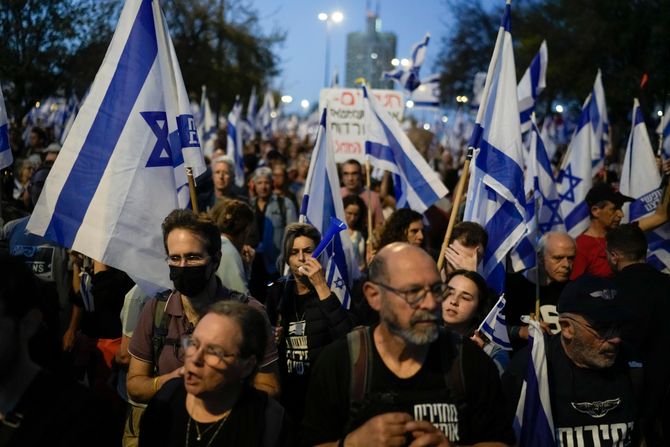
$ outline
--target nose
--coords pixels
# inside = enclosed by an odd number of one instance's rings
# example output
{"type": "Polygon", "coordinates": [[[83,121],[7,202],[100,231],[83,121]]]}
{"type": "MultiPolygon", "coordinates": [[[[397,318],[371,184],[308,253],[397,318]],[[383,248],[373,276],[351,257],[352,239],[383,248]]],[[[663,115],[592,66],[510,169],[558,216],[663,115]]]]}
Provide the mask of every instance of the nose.
{"type": "Polygon", "coordinates": [[[305,256],[305,252],[301,250],[300,250],[298,254],[298,259],[302,262],[304,262],[306,258],[305,256]]]}
{"type": "Polygon", "coordinates": [[[441,297],[437,294],[431,291],[432,290],[427,290],[427,293],[423,300],[421,301],[420,306],[423,309],[430,310],[434,310],[440,308],[443,301],[441,297]],[[428,299],[430,296],[430,300],[428,299]]]}

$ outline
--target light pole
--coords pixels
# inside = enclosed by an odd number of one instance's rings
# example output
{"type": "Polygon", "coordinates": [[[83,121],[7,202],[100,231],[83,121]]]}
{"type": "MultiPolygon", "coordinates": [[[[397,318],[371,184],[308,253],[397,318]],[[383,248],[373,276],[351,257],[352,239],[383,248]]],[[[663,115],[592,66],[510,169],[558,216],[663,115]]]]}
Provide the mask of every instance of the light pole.
{"type": "Polygon", "coordinates": [[[329,87],[330,44],[330,30],[333,23],[339,23],[343,20],[344,16],[341,11],[335,11],[329,14],[324,12],[318,13],[318,19],[321,21],[326,23],[326,40],[325,63],[324,83],[324,87],[329,87]]]}

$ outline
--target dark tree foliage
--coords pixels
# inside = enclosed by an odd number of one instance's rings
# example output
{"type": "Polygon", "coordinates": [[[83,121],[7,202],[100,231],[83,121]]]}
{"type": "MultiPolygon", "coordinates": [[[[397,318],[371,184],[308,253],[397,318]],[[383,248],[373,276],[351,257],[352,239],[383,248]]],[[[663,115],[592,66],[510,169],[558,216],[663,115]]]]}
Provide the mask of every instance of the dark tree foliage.
{"type": "Polygon", "coordinates": [[[113,32],[114,21],[118,15],[119,0],[0,0],[0,78],[10,114],[21,117],[36,101],[59,91],[65,96],[74,91],[80,95],[88,88],[103,58],[113,32]]]}
{"type": "Polygon", "coordinates": [[[282,43],[286,34],[278,30],[265,31],[260,29],[257,12],[251,8],[248,1],[230,0],[169,0],[163,4],[168,24],[187,89],[194,100],[200,99],[201,85],[206,85],[208,97],[213,110],[218,111],[231,109],[236,95],[248,96],[254,86],[263,88],[270,78],[278,74],[278,63],[276,55],[272,51],[274,46],[282,43]]]}
{"type": "MultiPolygon", "coordinates": [[[[519,79],[536,53],[543,38],[547,40],[549,56],[546,91],[542,93],[539,113],[543,113],[554,98],[564,98],[581,104],[591,90],[597,69],[601,68],[615,147],[627,136],[633,97],[639,97],[650,128],[655,122],[654,110],[670,102],[667,96],[670,92],[670,0],[519,0],[512,3],[512,32],[515,45],[515,57],[519,79]],[[640,90],[640,80],[645,72],[649,80],[644,90],[640,90]]],[[[504,2],[499,1],[499,8],[493,8],[489,1],[485,10],[479,0],[445,0],[457,19],[450,35],[444,40],[442,54],[438,64],[443,74],[444,99],[453,101],[454,96],[471,91],[474,72],[486,70],[489,63],[504,2]]]]}

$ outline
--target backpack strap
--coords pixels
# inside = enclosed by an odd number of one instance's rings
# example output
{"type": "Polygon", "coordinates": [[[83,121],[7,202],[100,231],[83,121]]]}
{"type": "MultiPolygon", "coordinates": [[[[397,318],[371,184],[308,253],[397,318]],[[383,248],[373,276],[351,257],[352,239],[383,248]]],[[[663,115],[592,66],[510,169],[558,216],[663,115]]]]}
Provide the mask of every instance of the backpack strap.
{"type": "Polygon", "coordinates": [[[156,301],[154,309],[153,328],[152,340],[153,360],[154,358],[153,367],[155,376],[158,376],[158,360],[163,348],[167,344],[174,344],[174,339],[168,339],[167,337],[169,324],[171,320],[171,315],[165,312],[168,300],[172,295],[172,291],[167,291],[160,294],[156,297],[156,301]]]}
{"type": "Polygon", "coordinates": [[[369,327],[363,326],[357,326],[347,334],[347,340],[350,363],[350,403],[362,401],[365,395],[369,392],[372,375],[372,340],[369,327]]]}

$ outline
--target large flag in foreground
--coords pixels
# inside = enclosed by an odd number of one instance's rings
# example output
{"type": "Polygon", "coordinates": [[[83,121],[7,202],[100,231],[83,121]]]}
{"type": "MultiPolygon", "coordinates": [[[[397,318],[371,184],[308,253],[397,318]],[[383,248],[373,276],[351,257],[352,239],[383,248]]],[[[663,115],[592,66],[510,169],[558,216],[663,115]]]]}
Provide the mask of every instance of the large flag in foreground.
{"type": "Polygon", "coordinates": [[[516,434],[518,447],[532,447],[536,446],[549,447],[555,446],[553,419],[551,409],[548,379],[548,372],[543,333],[537,321],[531,320],[528,327],[529,333],[529,358],[525,378],[523,383],[514,421],[514,427],[516,434]]]}
{"type": "Polygon", "coordinates": [[[531,129],[531,115],[535,110],[535,102],[538,95],[543,91],[546,86],[546,75],[548,60],[548,53],[546,41],[543,41],[537,54],[533,59],[528,67],[518,85],[518,95],[521,127],[522,133],[531,129]]]}
{"type": "Polygon", "coordinates": [[[13,156],[9,142],[9,127],[8,118],[1,86],[0,87],[0,169],[3,169],[9,166],[13,163],[13,156]]]}
{"type": "Polygon", "coordinates": [[[229,113],[227,119],[227,155],[233,160],[235,168],[235,184],[239,187],[243,187],[245,181],[243,151],[243,133],[242,129],[243,125],[241,114],[243,109],[238,96],[232,109],[229,113]]]}
{"type": "Polygon", "coordinates": [[[589,94],[582,108],[577,128],[564,156],[557,180],[560,197],[560,211],[564,221],[566,231],[575,238],[588,228],[590,211],[585,201],[586,195],[592,185],[592,159],[591,155],[601,147],[601,142],[596,131],[600,122],[597,103],[593,94],[589,94]]]}
{"type": "Polygon", "coordinates": [[[369,156],[370,162],[375,167],[389,171],[394,174],[394,181],[398,190],[396,197],[397,208],[408,207],[422,213],[434,203],[446,195],[448,191],[437,174],[428,164],[403,131],[395,118],[377,104],[373,95],[363,86],[365,109],[365,152],[369,156]]]}
{"type": "MultiPolygon", "coordinates": [[[[310,162],[310,166],[305,183],[300,213],[300,219],[316,227],[325,239],[330,225],[330,218],[335,217],[341,221],[345,220],[337,170],[327,125],[327,108],[323,109],[318,136],[310,162]]],[[[353,259],[353,251],[347,231],[336,233],[328,247],[324,251],[326,259],[325,266],[326,280],[331,289],[341,301],[343,306],[348,308],[350,304],[352,282],[358,275],[358,268],[353,259]]]]}
{"type": "MultiPolygon", "coordinates": [[[[655,156],[640,107],[637,99],[635,98],[632,115],[632,125],[622,168],[620,183],[620,192],[625,195],[636,199],[631,203],[624,204],[624,222],[632,222],[653,213],[661,202],[663,191],[661,187],[661,178],[656,163],[655,156]]],[[[670,240],[667,235],[670,231],[670,224],[665,224],[659,228],[651,232],[646,233],[649,244],[648,262],[660,270],[670,267],[670,240]]]]}
{"type": "Polygon", "coordinates": [[[395,69],[389,72],[383,72],[383,79],[392,79],[399,83],[403,89],[411,93],[421,85],[419,77],[419,72],[425,58],[425,55],[428,43],[430,39],[430,34],[427,32],[423,40],[415,44],[412,48],[408,67],[406,69],[401,64],[395,69]]]}
{"type": "Polygon", "coordinates": [[[520,127],[517,94],[517,87],[512,39],[510,30],[511,8],[508,0],[501,23],[489,68],[475,127],[469,145],[476,150],[470,167],[470,176],[464,220],[478,222],[487,230],[489,237],[483,260],[482,272],[489,285],[499,294],[504,291],[505,263],[508,252],[520,241],[526,231],[524,206],[526,202],[523,183],[523,148],[520,127]]]}
{"type": "Polygon", "coordinates": [[[206,170],[181,73],[158,0],[127,0],[109,48],[85,102],[50,173],[35,210],[28,224],[28,230],[128,273],[133,279],[165,288],[171,288],[161,233],[161,222],[172,209],[186,207],[190,204],[185,167],[192,167],[196,177],[206,170]]]}

